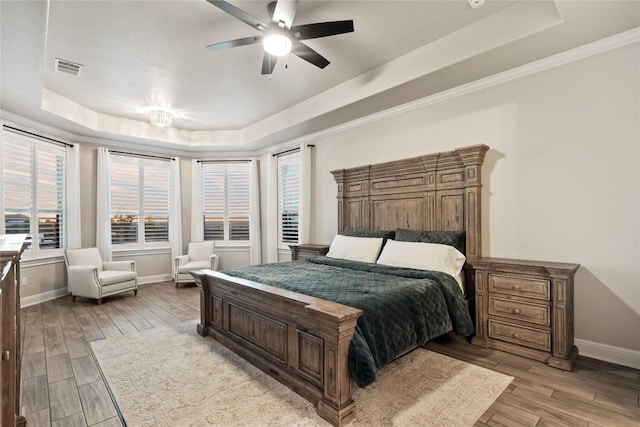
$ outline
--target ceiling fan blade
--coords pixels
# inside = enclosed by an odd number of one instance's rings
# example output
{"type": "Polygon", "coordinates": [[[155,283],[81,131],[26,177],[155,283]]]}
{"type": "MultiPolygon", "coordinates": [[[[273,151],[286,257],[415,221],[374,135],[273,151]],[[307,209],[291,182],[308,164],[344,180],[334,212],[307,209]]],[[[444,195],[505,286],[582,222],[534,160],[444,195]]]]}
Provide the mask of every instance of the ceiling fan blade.
{"type": "Polygon", "coordinates": [[[322,69],[324,69],[330,62],[325,58],[314,50],[302,43],[294,39],[293,44],[292,53],[304,60],[322,69]]]}
{"type": "Polygon", "coordinates": [[[262,36],[252,36],[249,37],[238,39],[212,44],[207,46],[207,48],[213,51],[221,50],[236,47],[254,44],[262,41],[262,36]]]}
{"type": "Polygon", "coordinates": [[[265,52],[263,59],[261,75],[270,75],[272,74],[274,69],[277,62],[278,57],[273,55],[271,55],[265,52]]]}
{"type": "Polygon", "coordinates": [[[291,28],[297,9],[298,4],[298,0],[278,0],[275,7],[273,14],[272,20],[276,22],[283,22],[286,29],[291,28]]]}
{"type": "Polygon", "coordinates": [[[296,39],[303,40],[323,37],[346,33],[354,32],[353,20],[345,20],[343,21],[337,21],[299,25],[291,28],[291,32],[296,39]]]}
{"type": "Polygon", "coordinates": [[[227,13],[244,22],[254,28],[261,31],[265,30],[267,28],[267,24],[262,23],[261,21],[251,15],[227,2],[223,0],[206,0],[211,4],[221,9],[227,13]]]}

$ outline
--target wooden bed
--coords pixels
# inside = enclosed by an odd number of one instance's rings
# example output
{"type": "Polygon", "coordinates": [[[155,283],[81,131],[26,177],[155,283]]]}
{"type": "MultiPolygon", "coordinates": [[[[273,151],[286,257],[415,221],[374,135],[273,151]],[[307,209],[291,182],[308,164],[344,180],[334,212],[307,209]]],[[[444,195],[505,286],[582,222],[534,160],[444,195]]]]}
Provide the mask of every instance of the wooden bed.
{"type": "MultiPolygon", "coordinates": [[[[359,309],[207,270],[192,273],[201,288],[201,320],[197,327],[198,334],[212,337],[315,404],[319,415],[337,427],[348,423],[354,415],[354,405],[351,395],[352,382],[348,366],[348,353],[356,322],[361,313],[359,309]]],[[[339,231],[348,226],[361,229],[390,230],[401,228],[416,230],[466,230],[466,255],[469,260],[481,256],[481,167],[487,148],[484,144],[402,160],[332,171],[337,187],[339,231]]],[[[473,299],[473,286],[467,286],[467,299],[473,299]]]]}

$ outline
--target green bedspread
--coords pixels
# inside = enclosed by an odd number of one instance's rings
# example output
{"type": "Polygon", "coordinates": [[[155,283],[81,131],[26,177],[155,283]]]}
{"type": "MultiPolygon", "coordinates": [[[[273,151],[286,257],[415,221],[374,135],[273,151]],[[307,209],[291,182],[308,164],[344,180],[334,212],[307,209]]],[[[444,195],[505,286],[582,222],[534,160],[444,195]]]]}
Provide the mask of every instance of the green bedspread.
{"type": "Polygon", "coordinates": [[[299,261],[266,264],[224,269],[223,273],[332,301],[360,309],[364,312],[358,320],[355,333],[351,343],[349,357],[351,374],[359,386],[363,387],[372,383],[376,377],[376,371],[396,358],[436,337],[451,331],[463,336],[470,335],[474,329],[458,283],[450,276],[444,273],[387,266],[318,256],[299,261]]]}

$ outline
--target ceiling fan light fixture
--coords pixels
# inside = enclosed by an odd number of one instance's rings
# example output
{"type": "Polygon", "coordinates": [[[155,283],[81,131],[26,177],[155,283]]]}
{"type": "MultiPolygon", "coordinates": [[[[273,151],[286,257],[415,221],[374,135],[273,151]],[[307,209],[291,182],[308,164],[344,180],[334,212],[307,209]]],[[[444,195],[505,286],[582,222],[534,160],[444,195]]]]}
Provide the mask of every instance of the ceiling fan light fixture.
{"type": "Polygon", "coordinates": [[[148,111],[150,123],[154,126],[161,128],[165,128],[171,126],[174,115],[172,112],[165,109],[159,108],[153,108],[148,111]]]}
{"type": "Polygon", "coordinates": [[[280,57],[280,56],[284,56],[290,53],[292,47],[292,43],[290,38],[283,34],[279,33],[274,33],[266,35],[263,39],[263,46],[266,52],[272,55],[280,57]]]}

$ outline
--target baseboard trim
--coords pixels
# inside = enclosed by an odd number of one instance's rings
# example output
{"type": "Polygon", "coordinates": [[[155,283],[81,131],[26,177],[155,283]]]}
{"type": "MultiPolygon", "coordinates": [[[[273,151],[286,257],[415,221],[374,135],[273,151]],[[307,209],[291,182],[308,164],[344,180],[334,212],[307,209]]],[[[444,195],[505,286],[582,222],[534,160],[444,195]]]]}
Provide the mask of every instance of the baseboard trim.
{"type": "Polygon", "coordinates": [[[30,307],[28,306],[36,305],[41,303],[59,298],[70,294],[66,286],[65,288],[60,288],[34,295],[20,298],[20,304],[21,308],[30,307]]]}
{"type": "Polygon", "coordinates": [[[579,350],[580,355],[629,367],[637,369],[640,369],[640,351],[609,345],[581,339],[575,339],[574,341],[579,350]]]}
{"type": "Polygon", "coordinates": [[[169,281],[173,280],[173,278],[172,274],[159,274],[161,275],[157,275],[138,277],[138,283],[139,285],[169,281]]]}
{"type": "MultiPolygon", "coordinates": [[[[70,294],[66,286],[65,288],[60,288],[34,295],[20,298],[20,307],[24,308],[59,298],[70,294]]],[[[156,275],[139,277],[138,280],[139,285],[169,281],[173,280],[173,276],[170,274],[162,274],[160,275],[156,275]]]]}

